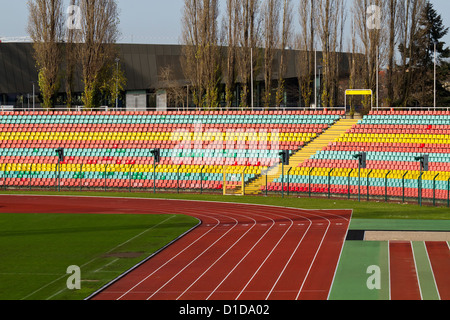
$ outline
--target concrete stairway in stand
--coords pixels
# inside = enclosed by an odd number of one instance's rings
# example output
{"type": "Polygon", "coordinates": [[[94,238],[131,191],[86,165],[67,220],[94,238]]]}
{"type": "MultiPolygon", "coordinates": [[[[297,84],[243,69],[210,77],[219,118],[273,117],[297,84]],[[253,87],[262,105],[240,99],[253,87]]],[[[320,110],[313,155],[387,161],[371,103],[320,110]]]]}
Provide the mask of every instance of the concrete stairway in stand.
{"type": "MultiPolygon", "coordinates": [[[[311,156],[315,155],[317,151],[320,151],[331,143],[335,141],[358,123],[359,119],[341,119],[306,146],[290,157],[290,166],[283,166],[286,174],[291,167],[297,167],[302,163],[309,159],[311,156]]],[[[267,173],[267,180],[265,173],[245,187],[245,194],[249,195],[253,195],[261,193],[261,187],[266,185],[266,179],[268,184],[269,184],[282,175],[282,165],[280,164],[269,169],[267,173]]]]}

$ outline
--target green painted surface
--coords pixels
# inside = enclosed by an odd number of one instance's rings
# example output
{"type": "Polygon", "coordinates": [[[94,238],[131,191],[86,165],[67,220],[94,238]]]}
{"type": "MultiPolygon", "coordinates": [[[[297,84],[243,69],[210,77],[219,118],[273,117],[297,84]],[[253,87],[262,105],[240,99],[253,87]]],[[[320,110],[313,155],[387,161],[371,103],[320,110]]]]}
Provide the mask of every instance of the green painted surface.
{"type": "Polygon", "coordinates": [[[340,261],[329,297],[330,300],[389,300],[389,280],[388,257],[388,242],[383,242],[347,241],[344,246],[340,261]],[[378,266],[380,271],[380,289],[369,289],[367,283],[370,277],[374,275],[373,273],[367,273],[369,266],[378,266]]]}
{"type": "Polygon", "coordinates": [[[439,300],[439,294],[438,294],[433,274],[424,242],[413,242],[413,250],[419,282],[423,300],[439,300]]]}
{"type": "Polygon", "coordinates": [[[450,220],[431,220],[397,219],[352,219],[350,226],[350,229],[357,230],[385,230],[387,231],[391,230],[416,231],[450,231],[450,220]]]}
{"type": "MultiPolygon", "coordinates": [[[[389,285],[390,281],[389,276],[389,250],[387,241],[346,241],[342,253],[329,299],[332,300],[389,300],[389,285]],[[367,286],[367,281],[371,275],[367,273],[367,268],[372,265],[379,266],[381,279],[381,289],[370,290],[367,286]]],[[[416,220],[394,219],[385,220],[383,219],[352,219],[350,229],[357,230],[387,230],[422,231],[450,231],[450,221],[446,220],[416,220]]],[[[423,300],[439,300],[439,296],[431,267],[425,245],[423,241],[412,242],[415,262],[419,283],[423,300]]]]}

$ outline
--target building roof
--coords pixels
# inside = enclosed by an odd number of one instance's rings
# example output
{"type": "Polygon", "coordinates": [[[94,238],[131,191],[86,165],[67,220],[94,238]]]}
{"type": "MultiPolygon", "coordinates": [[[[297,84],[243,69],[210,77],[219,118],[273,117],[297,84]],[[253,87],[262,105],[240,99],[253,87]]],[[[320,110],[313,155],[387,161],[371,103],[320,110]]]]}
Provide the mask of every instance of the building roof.
{"type": "MultiPolygon", "coordinates": [[[[118,44],[119,52],[120,62],[127,78],[126,91],[156,89],[162,86],[157,76],[162,68],[171,65],[175,79],[181,83],[185,83],[180,60],[182,49],[182,45],[160,45],[138,44],[118,44]]],[[[38,77],[33,54],[33,47],[31,43],[0,43],[0,93],[32,93],[33,82],[37,84],[38,77]]],[[[296,59],[294,50],[289,50],[287,56],[287,65],[285,78],[295,78],[297,75],[296,59]]],[[[75,76],[74,91],[79,92],[83,91],[83,84],[79,73],[75,76]]],[[[345,59],[346,53],[341,60],[342,70],[348,70],[348,59],[345,59]]],[[[255,80],[262,80],[262,75],[257,75],[255,80]]],[[[64,85],[61,85],[60,91],[64,93],[64,85]]],[[[278,65],[278,58],[275,58],[274,65],[278,65]]],[[[274,80],[277,76],[276,71],[274,73],[274,80]]],[[[40,89],[36,85],[36,93],[40,89]]]]}

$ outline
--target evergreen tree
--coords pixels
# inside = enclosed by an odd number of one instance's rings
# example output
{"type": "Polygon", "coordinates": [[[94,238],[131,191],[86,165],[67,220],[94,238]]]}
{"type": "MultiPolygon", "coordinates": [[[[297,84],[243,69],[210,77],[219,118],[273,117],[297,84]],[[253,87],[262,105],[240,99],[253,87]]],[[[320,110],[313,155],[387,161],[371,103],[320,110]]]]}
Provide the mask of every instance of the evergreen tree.
{"type": "Polygon", "coordinates": [[[436,47],[438,63],[444,59],[450,57],[450,51],[449,47],[445,47],[446,43],[440,40],[447,35],[449,28],[445,28],[442,18],[436,11],[428,0],[420,20],[419,36],[423,39],[421,42],[425,44],[426,51],[422,61],[423,67],[431,67],[434,63],[434,45],[436,42],[436,47]]]}
{"type": "Polygon", "coordinates": [[[417,68],[420,75],[417,79],[414,97],[417,102],[423,106],[433,106],[434,79],[435,45],[436,47],[437,81],[438,105],[442,103],[446,96],[450,96],[450,92],[444,89],[443,83],[446,79],[448,75],[443,71],[448,70],[448,63],[445,59],[450,58],[450,50],[442,39],[448,33],[449,29],[445,27],[442,18],[436,11],[430,1],[427,1],[419,21],[419,27],[417,37],[416,49],[417,59],[417,68]]]}

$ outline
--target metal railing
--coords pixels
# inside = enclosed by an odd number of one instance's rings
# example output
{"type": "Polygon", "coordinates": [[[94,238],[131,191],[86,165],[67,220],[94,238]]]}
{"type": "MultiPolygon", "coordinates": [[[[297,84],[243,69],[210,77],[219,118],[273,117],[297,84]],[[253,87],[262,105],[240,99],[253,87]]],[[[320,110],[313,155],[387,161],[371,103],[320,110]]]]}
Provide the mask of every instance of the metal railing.
{"type": "Polygon", "coordinates": [[[66,111],[71,112],[94,111],[111,112],[119,111],[122,112],[143,112],[152,111],[156,112],[161,111],[179,111],[177,112],[188,111],[345,111],[345,106],[338,106],[331,108],[325,108],[319,107],[315,108],[309,107],[290,106],[263,108],[265,107],[256,107],[252,108],[250,107],[244,108],[236,106],[227,108],[225,107],[220,107],[212,109],[211,108],[183,107],[168,107],[163,109],[159,109],[155,107],[136,108],[130,107],[121,107],[117,108],[115,107],[103,106],[89,110],[81,106],[73,106],[71,109],[66,106],[56,106],[50,109],[43,109],[40,104],[39,104],[34,107],[30,106],[23,106],[4,105],[0,106],[0,111],[5,112],[21,111],[26,112],[62,112],[66,111]]]}
{"type": "MultiPolygon", "coordinates": [[[[403,177],[401,186],[392,186],[388,171],[384,178],[384,185],[371,185],[370,171],[362,180],[352,176],[353,170],[349,171],[347,185],[333,184],[333,175],[334,169],[330,169],[327,176],[312,176],[315,168],[311,168],[307,176],[300,176],[291,174],[293,168],[286,166],[283,175],[273,170],[278,166],[264,169],[260,174],[250,173],[253,167],[245,167],[237,175],[243,174],[244,186],[238,178],[230,194],[237,194],[288,197],[317,197],[346,199],[361,201],[366,195],[367,201],[393,201],[401,203],[416,203],[420,205],[445,206],[450,207],[450,172],[448,178],[442,173],[436,174],[432,180],[427,180],[428,187],[424,188],[422,177],[423,173],[412,179],[405,179],[406,173],[403,177]],[[303,177],[303,183],[296,182],[295,177],[303,177]],[[437,182],[438,177],[440,182],[438,189],[437,182]],[[406,180],[410,180],[407,187],[406,180]],[[415,178],[416,182],[412,185],[415,178]],[[442,188],[445,183],[446,187],[442,188]]],[[[31,163],[21,171],[13,171],[4,163],[0,168],[0,190],[38,190],[61,191],[105,191],[161,193],[176,193],[223,194],[223,171],[213,174],[207,172],[204,165],[199,172],[181,172],[181,166],[167,178],[170,175],[159,166],[145,171],[137,171],[134,164],[127,165],[120,171],[105,163],[101,171],[97,172],[85,170],[86,166],[81,164],[79,171],[65,171],[65,167],[57,166],[53,172],[46,172],[44,179],[41,171],[34,171],[31,163]]]]}

